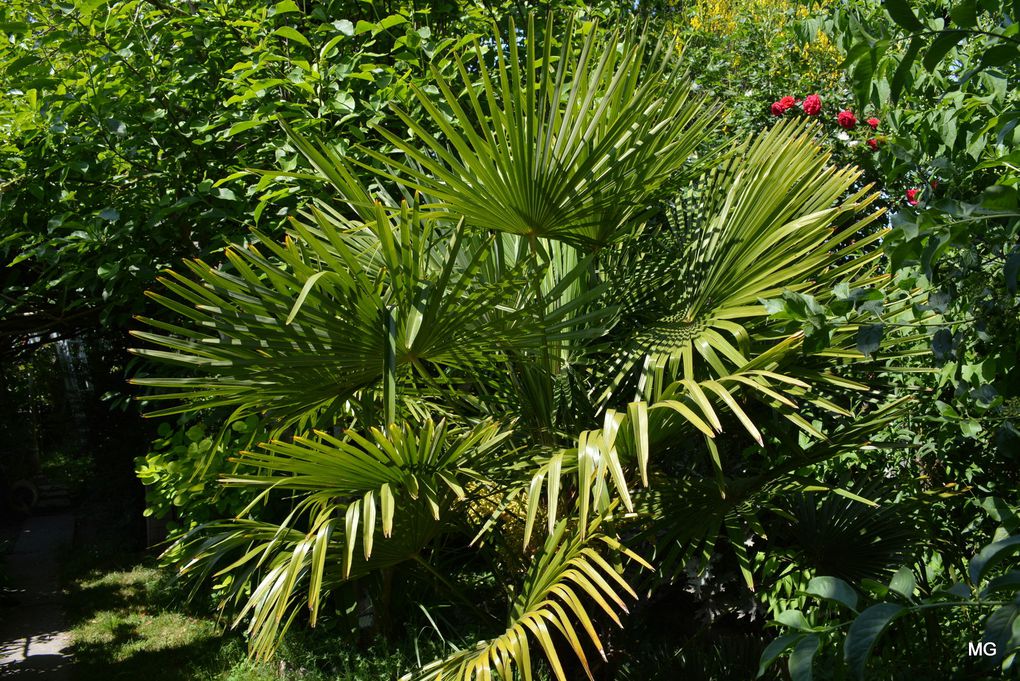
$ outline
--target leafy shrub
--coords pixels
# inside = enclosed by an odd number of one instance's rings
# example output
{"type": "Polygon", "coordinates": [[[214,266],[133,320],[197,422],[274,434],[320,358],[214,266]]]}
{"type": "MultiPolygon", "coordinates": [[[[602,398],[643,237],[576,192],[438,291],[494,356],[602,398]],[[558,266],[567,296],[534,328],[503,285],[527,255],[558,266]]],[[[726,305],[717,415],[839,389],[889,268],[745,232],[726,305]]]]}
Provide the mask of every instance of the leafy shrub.
{"type": "Polygon", "coordinates": [[[145,515],[162,518],[172,513],[173,529],[188,530],[196,524],[224,516],[237,515],[254,496],[239,490],[224,489],[217,484],[219,477],[233,469],[229,459],[242,449],[250,447],[261,437],[258,420],[254,416],[231,423],[228,429],[220,433],[218,423],[212,433],[204,421],[186,417],[180,418],[176,429],[168,422],[161,423],[158,429],[158,438],[151,443],[152,451],[136,460],[136,473],[147,489],[145,515]]]}
{"type": "MultiPolygon", "coordinates": [[[[1020,569],[1012,568],[1020,548],[1020,535],[1007,533],[1006,526],[1016,532],[1020,519],[1009,509],[995,539],[970,560],[966,574],[958,575],[952,566],[941,565],[937,558],[925,564],[920,589],[913,569],[903,566],[886,585],[870,578],[859,581],[864,597],[848,581],[832,576],[814,577],[803,592],[821,603],[804,612],[792,609],[779,612],[775,623],[791,631],[776,638],[762,654],[759,676],[782,655],[789,655],[788,667],[792,679],[813,679],[813,659],[821,647],[833,647],[843,638],[841,663],[854,679],[865,679],[870,659],[874,656],[873,668],[879,668],[884,679],[914,678],[920,671],[942,678],[993,678],[997,667],[1006,673],[1013,669],[1020,646],[1020,569]],[[917,659],[907,651],[919,645],[930,652],[928,656],[905,669],[899,664],[902,659],[917,659]],[[976,644],[988,652],[975,655],[971,651],[976,644]],[[851,612],[850,621],[841,621],[844,609],[851,612]]],[[[840,662],[826,654],[826,679],[840,662]]]]}

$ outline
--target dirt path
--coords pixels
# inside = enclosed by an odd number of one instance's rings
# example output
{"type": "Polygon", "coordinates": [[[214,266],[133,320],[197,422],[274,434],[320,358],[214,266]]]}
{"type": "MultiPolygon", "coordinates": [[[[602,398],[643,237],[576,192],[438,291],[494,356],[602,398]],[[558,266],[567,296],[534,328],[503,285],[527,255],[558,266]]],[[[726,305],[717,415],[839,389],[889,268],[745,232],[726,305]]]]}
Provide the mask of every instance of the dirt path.
{"type": "Polygon", "coordinates": [[[0,606],[0,679],[45,679],[49,681],[64,681],[71,678],[70,640],[62,607],[58,560],[62,551],[70,547],[73,540],[75,520],[70,512],[30,518],[24,523],[13,550],[7,557],[6,564],[17,605],[0,606]]]}

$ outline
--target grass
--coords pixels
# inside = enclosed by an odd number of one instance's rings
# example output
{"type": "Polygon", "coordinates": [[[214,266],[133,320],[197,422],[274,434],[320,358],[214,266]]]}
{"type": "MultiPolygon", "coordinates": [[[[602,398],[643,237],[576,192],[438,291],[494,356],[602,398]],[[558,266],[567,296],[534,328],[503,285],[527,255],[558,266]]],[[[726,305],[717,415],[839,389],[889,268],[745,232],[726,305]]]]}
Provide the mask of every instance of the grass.
{"type": "Polygon", "coordinates": [[[68,580],[68,611],[73,624],[71,635],[75,661],[74,681],[140,680],[151,681],[373,681],[393,680],[417,666],[419,654],[423,663],[442,653],[437,644],[425,636],[416,655],[414,641],[400,647],[380,642],[361,648],[330,635],[329,630],[297,631],[287,637],[276,660],[269,664],[248,661],[243,640],[209,615],[204,615],[186,607],[183,590],[168,579],[164,571],[145,563],[130,565],[121,560],[120,567],[94,568],[68,580]]]}
{"type": "Polygon", "coordinates": [[[99,681],[107,679],[142,679],[152,681],[192,678],[215,671],[209,663],[222,662],[220,653],[225,644],[222,628],[212,619],[187,613],[173,607],[166,583],[156,568],[135,565],[132,569],[89,573],[73,582],[70,589],[69,613],[74,624],[70,635],[76,660],[75,675],[76,681],[99,681]]]}

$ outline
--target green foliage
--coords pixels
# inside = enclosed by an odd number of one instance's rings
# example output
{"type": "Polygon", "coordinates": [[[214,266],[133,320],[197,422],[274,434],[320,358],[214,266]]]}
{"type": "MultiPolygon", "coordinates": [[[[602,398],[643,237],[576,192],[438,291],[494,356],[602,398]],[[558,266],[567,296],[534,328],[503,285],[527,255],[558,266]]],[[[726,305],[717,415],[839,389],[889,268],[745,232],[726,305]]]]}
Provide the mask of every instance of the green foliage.
{"type": "MultiPolygon", "coordinates": [[[[496,68],[489,68],[480,44],[473,44],[474,60],[453,56],[462,83],[450,82],[434,69],[432,75],[444,98],[437,106],[425,92],[416,91],[422,107],[442,128],[442,141],[429,133],[423,121],[398,110],[399,116],[420,141],[410,143],[392,134],[382,133],[413,165],[395,165],[405,185],[442,202],[441,207],[475,227],[596,248],[619,238],[628,225],[641,219],[641,209],[662,183],[682,170],[713,121],[714,112],[691,95],[668,42],[635,26],[623,33],[598,31],[597,26],[567,24],[556,48],[553,42],[553,15],[549,15],[544,32],[537,30],[532,17],[524,38],[526,55],[520,55],[515,41],[495,54],[496,68]],[[467,92],[470,106],[460,104],[460,91],[467,92]],[[599,40],[617,47],[598,52],[599,40]],[[443,108],[453,112],[452,121],[446,124],[443,108]]],[[[384,153],[367,151],[379,163],[394,164],[384,153]]],[[[517,35],[512,22],[508,33],[517,35]]]]}
{"type": "Polygon", "coordinates": [[[328,2],[324,3],[196,2],[185,8],[170,3],[135,0],[61,3],[48,0],[15,0],[0,7],[0,70],[4,100],[0,105],[0,209],[0,285],[0,327],[5,355],[26,350],[50,333],[69,337],[84,331],[120,330],[143,308],[140,294],[157,273],[184,258],[201,258],[220,251],[226,240],[243,238],[250,218],[272,230],[297,208],[300,180],[276,181],[244,172],[246,168],[296,169],[298,156],[274,122],[277,116],[293,118],[346,151],[349,141],[374,139],[371,126],[391,118],[389,104],[409,101],[411,86],[422,82],[434,54],[486,25],[482,7],[461,13],[457,5],[416,9],[413,3],[382,8],[368,3],[328,2]]]}
{"type": "Polygon", "coordinates": [[[824,10],[788,0],[699,0],[678,5],[678,14],[668,19],[678,44],[684,51],[684,61],[699,90],[724,104],[723,116],[727,127],[740,136],[764,127],[770,119],[769,104],[786,94],[800,99],[814,92],[823,92],[828,106],[841,96],[846,87],[840,65],[843,56],[820,28],[818,19],[824,10]]]}
{"type": "Polygon", "coordinates": [[[905,0],[884,4],[899,25],[888,25],[878,4],[864,3],[836,12],[826,25],[846,50],[858,107],[869,106],[889,112],[882,116],[880,140],[887,150],[877,158],[883,176],[891,186],[901,179],[919,186],[938,179],[938,187],[924,187],[923,201],[934,204],[939,197],[972,200],[1010,166],[999,161],[1017,147],[1017,65],[1020,60],[1010,57],[1000,60],[988,56],[1002,54],[1000,48],[1016,52],[1020,47],[1008,18],[1013,9],[1005,3],[928,3],[917,15],[925,17],[923,25],[905,0]]]}
{"type": "MultiPolygon", "coordinates": [[[[1020,571],[1011,568],[1020,545],[1020,536],[1008,535],[985,546],[971,559],[966,577],[954,583],[952,574],[929,568],[920,594],[913,570],[905,567],[896,572],[887,584],[865,579],[862,585],[866,594],[864,602],[859,604],[860,594],[847,582],[835,577],[815,577],[807,586],[806,595],[841,606],[852,613],[850,622],[826,623],[836,618],[817,604],[806,616],[800,610],[788,610],[778,614],[777,624],[796,630],[777,637],[763,653],[759,676],[782,655],[788,654],[791,678],[812,679],[812,658],[821,644],[831,645],[843,638],[842,661],[853,679],[868,678],[869,662],[879,649],[886,651],[883,661],[874,662],[891,679],[907,678],[895,670],[897,659],[889,654],[890,647],[881,645],[891,628],[902,629],[900,639],[932,649],[931,670],[944,678],[963,678],[960,673],[972,674],[967,678],[991,678],[997,668],[1007,673],[1013,667],[1020,642],[1015,623],[1020,613],[1020,571]],[[967,660],[967,644],[991,644],[988,655],[976,660],[967,660]],[[942,636],[935,635],[935,627],[942,627],[942,636]]],[[[1017,526],[1014,514],[1011,525],[1017,526]]]]}
{"type": "Polygon", "coordinates": [[[986,673],[963,659],[960,643],[985,631],[1007,649],[1016,612],[1012,597],[1017,469],[1018,216],[1016,27],[1010,3],[859,1],[808,7],[779,0],[699,0],[684,6],[638,5],[648,23],[623,21],[613,4],[554,4],[542,18],[513,3],[462,6],[334,2],[58,2],[16,0],[0,9],[0,70],[8,97],[0,105],[0,332],[4,357],[105,324],[114,349],[130,314],[146,326],[131,373],[153,415],[177,415],[135,465],[149,489],[149,513],[176,515],[185,532],[167,556],[211,591],[247,635],[251,653],[267,658],[317,625],[321,641],[404,641],[403,622],[429,632],[424,652],[366,662],[345,645],[311,663],[366,676],[437,678],[616,678],[748,676],[788,654],[787,674],[799,681],[826,667],[845,674],[986,673]],[[770,110],[771,101],[819,93],[822,111],[770,110]],[[674,612],[692,613],[669,641],[651,624],[674,612]],[[790,631],[767,646],[760,625],[766,611],[790,631]],[[162,287],[143,304],[141,291],[159,271],[162,287]],[[982,550],[992,521],[1003,525],[990,549],[982,550]]]}
{"type": "MultiPolygon", "coordinates": [[[[660,580],[669,583],[685,561],[724,536],[749,589],[761,565],[744,541],[791,491],[831,489],[812,475],[817,466],[856,448],[895,418],[900,407],[869,388],[865,374],[912,355],[915,338],[899,332],[866,337],[866,354],[858,349],[861,326],[912,317],[916,292],[897,289],[876,269],[883,230],[873,228],[872,194],[852,168],[832,168],[807,124],[791,121],[713,154],[714,164],[693,173],[685,164],[706,124],[692,115],[686,92],[661,90],[678,72],[664,39],[638,38],[633,26],[600,35],[595,25],[569,21],[539,61],[532,23],[522,49],[494,32],[488,56],[475,44],[476,75],[461,65],[462,96],[435,70],[439,93],[417,92],[423,115],[441,119],[434,136],[410,112],[399,115],[438,161],[394,133],[385,138],[417,164],[393,162],[382,151],[364,151],[374,164],[291,131],[292,142],[342,201],[320,201],[293,219],[284,246],[259,233],[257,246],[228,248],[229,269],[195,262],[190,277],[172,272],[154,298],[187,320],[177,324],[145,319],[160,332],[135,335],[165,348],[137,353],[186,370],[184,375],[137,379],[179,403],[161,414],[231,406],[234,419],[264,413],[276,438],[238,461],[253,473],[227,475],[225,483],[266,491],[237,517],[194,529],[176,550],[187,572],[219,578],[222,593],[248,627],[253,653],[268,657],[307,604],[314,624],[327,598],[353,610],[365,589],[381,608],[369,621],[388,622],[393,572],[438,580],[449,597],[467,603],[461,571],[447,579],[436,566],[459,536],[470,537],[474,558],[498,564],[507,588],[471,608],[485,626],[503,594],[514,600],[506,630],[422,669],[426,676],[469,678],[531,669],[531,646],[539,645],[554,677],[566,680],[570,666],[548,632],[557,630],[587,672],[586,639],[601,649],[594,611],[616,622],[632,589],[611,564],[637,555],[619,543],[624,531],[644,547],[664,533],[660,580]],[[813,302],[827,330],[807,343],[796,309],[784,316],[767,304],[786,290],[813,302]],[[642,487],[696,490],[703,500],[695,525],[631,482],[639,477],[642,487]],[[628,157],[660,159],[669,177],[649,183],[628,157]],[[597,35],[620,43],[619,58],[590,63],[597,35]],[[697,201],[678,201],[670,195],[671,183],[698,186],[697,201]],[[542,514],[548,523],[542,548],[530,548],[542,514]],[[277,512],[259,506],[282,492],[291,496],[277,512]],[[374,197],[355,169],[376,175],[374,197]],[[675,446],[692,435],[698,447],[675,446]]],[[[695,502],[697,495],[672,493],[673,503],[695,502]]],[[[449,63],[463,65],[469,50],[456,50],[449,63]]]]}
{"type": "MultiPolygon", "coordinates": [[[[971,485],[982,493],[1015,497],[1017,308],[1015,251],[1020,224],[1016,188],[1020,175],[1012,159],[1020,145],[1017,123],[1018,66],[1014,6],[1008,3],[926,3],[888,2],[882,7],[868,2],[834,11],[828,26],[850,56],[864,54],[864,46],[881,48],[871,61],[863,55],[853,68],[853,79],[859,86],[859,101],[883,110],[874,162],[893,198],[911,190],[915,203],[899,201],[891,217],[892,231],[884,244],[891,274],[903,285],[933,289],[925,305],[933,312],[926,338],[938,371],[904,378],[904,388],[918,391],[920,415],[898,433],[916,448],[917,471],[933,485],[971,485]],[[884,21],[886,9],[895,24],[884,21]]],[[[972,515],[946,505],[954,527],[972,529],[972,515]]],[[[978,548],[971,539],[967,551],[978,548]]]]}
{"type": "Polygon", "coordinates": [[[257,418],[251,417],[233,422],[228,430],[218,434],[209,432],[209,427],[201,421],[185,418],[180,418],[175,429],[169,422],[160,423],[157,433],[158,437],[151,444],[151,451],[135,460],[137,476],[146,487],[146,507],[144,515],[159,518],[169,517],[175,526],[187,530],[195,524],[226,515],[234,515],[243,509],[254,494],[244,494],[223,489],[216,484],[220,476],[229,471],[228,455],[252,445],[259,435],[257,418]]]}

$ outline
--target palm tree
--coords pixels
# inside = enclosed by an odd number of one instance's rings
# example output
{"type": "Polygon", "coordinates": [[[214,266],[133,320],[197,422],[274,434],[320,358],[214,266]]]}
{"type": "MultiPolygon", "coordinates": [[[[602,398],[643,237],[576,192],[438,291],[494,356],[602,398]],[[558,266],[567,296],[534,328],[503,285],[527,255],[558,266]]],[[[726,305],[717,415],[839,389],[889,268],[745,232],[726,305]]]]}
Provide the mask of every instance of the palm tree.
{"type": "Polygon", "coordinates": [[[494,635],[419,670],[415,678],[448,679],[529,678],[537,650],[561,681],[572,663],[592,677],[592,652],[606,656],[599,632],[607,619],[621,625],[637,579],[652,587],[725,536],[751,587],[759,564],[743,542],[781,495],[831,488],[813,474],[819,464],[866,445],[902,408],[868,383],[879,365],[910,348],[911,337],[881,331],[909,310],[916,291],[893,296],[881,271],[875,195],[853,168],[833,168],[809,125],[790,121],[721,149],[704,148],[718,111],[692,91],[667,38],[632,24],[610,32],[570,18],[558,34],[551,15],[544,26],[493,34],[431,70],[439,94],[415,91],[434,127],[398,110],[408,133],[381,131],[391,149],[363,149],[367,161],[354,162],[288,128],[292,141],[338,198],[313,202],[291,225],[283,245],[256,233],[257,246],[228,248],[229,267],[195,262],[161,280],[168,292],[151,295],[185,320],[135,334],[155,346],[137,354],[184,367],[184,377],[137,380],[176,404],[155,414],[229,407],[234,419],[258,413],[275,435],[257,451],[242,453],[227,483],[264,490],[244,513],[194,530],[181,540],[182,569],[200,576],[231,575],[226,592],[247,625],[254,654],[267,657],[305,606],[314,626],[323,600],[353,583],[383,604],[397,566],[414,563],[465,602],[454,577],[437,570],[450,536],[466,535],[508,583],[509,611],[501,623],[471,602],[494,635]],[[882,309],[852,304],[862,291],[887,300],[882,309]],[[273,497],[286,499],[282,516],[260,512],[273,497]]]}

